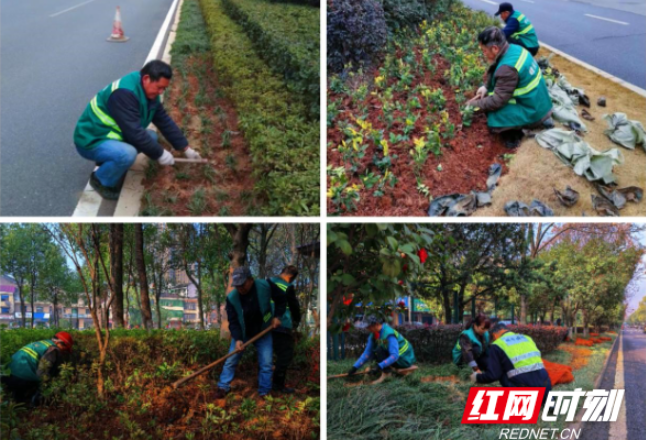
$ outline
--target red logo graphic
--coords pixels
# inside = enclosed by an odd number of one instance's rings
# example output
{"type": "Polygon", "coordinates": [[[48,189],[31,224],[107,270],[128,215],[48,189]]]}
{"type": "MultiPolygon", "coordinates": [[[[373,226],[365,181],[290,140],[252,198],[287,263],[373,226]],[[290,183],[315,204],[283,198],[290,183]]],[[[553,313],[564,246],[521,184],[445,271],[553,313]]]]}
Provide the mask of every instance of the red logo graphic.
{"type": "Polygon", "coordinates": [[[462,420],[462,424],[533,424],[537,422],[543,397],[545,392],[545,388],[539,387],[534,388],[526,387],[511,388],[471,387],[462,420]]]}

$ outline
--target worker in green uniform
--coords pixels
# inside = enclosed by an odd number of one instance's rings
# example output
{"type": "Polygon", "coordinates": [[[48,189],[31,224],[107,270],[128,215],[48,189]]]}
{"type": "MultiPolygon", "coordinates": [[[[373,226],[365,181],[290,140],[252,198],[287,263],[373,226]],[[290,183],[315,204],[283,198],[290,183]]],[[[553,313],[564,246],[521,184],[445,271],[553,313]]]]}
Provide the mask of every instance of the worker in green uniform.
{"type": "Polygon", "coordinates": [[[503,31],[509,43],[519,45],[525,48],[533,57],[537,54],[540,47],[536,32],[533,26],[526,16],[518,11],[515,11],[511,3],[504,2],[500,4],[495,16],[500,16],[505,23],[503,31]]]}
{"type": "Polygon", "coordinates": [[[485,112],[487,116],[487,123],[491,132],[500,134],[506,147],[512,149],[518,147],[523,136],[523,128],[550,127],[554,125],[551,119],[552,104],[545,81],[537,63],[522,46],[507,43],[504,33],[499,28],[491,26],[478,35],[479,46],[486,58],[491,64],[487,71],[485,85],[479,88],[475,96],[467,104],[485,112]]]}
{"type": "Polygon", "coordinates": [[[483,315],[477,315],[471,322],[467,328],[462,332],[452,352],[453,362],[457,365],[467,364],[474,371],[480,372],[487,369],[487,355],[489,350],[490,336],[488,331],[491,326],[491,321],[483,315]]]}
{"type": "Polygon", "coordinates": [[[503,323],[497,323],[491,330],[493,341],[490,347],[487,365],[487,370],[481,373],[473,372],[471,376],[472,382],[481,385],[499,381],[502,387],[545,387],[545,394],[542,402],[545,403],[552,386],[550,378],[543,364],[541,354],[535,343],[530,336],[509,331],[503,323]]]}
{"type": "Polygon", "coordinates": [[[157,133],[146,129],[152,122],[176,151],[181,151],[188,159],[200,159],[199,153],[191,148],[182,132],[166,112],[159,97],[168,88],[173,73],[169,65],[159,60],[151,60],[139,71],[134,71],[108,85],[95,95],[85,109],[78,121],[74,133],[74,143],[79,154],[84,158],[95,162],[98,167],[91,175],[89,183],[103,198],[114,200],[118,199],[123,178],[135,160],[138,153],[142,153],[164,166],[174,165],[174,156],[159,144],[157,133]]]}
{"type": "Polygon", "coordinates": [[[10,376],[2,376],[2,383],[17,402],[26,403],[30,402],[35,406],[38,402],[39,390],[41,383],[57,375],[60,366],[64,361],[66,354],[71,353],[73,344],[73,340],[70,334],[66,332],[58,332],[52,339],[33,342],[23,347],[14,354],[9,365],[10,376]]]}
{"type": "Polygon", "coordinates": [[[287,370],[293,359],[295,343],[294,334],[294,330],[298,328],[301,318],[300,308],[293,283],[298,274],[298,270],[296,266],[288,265],[282,271],[279,276],[270,278],[270,283],[273,289],[277,289],[279,293],[285,296],[287,303],[287,309],[280,319],[281,325],[273,331],[272,335],[273,341],[273,350],[276,358],[273,379],[273,391],[280,393],[289,394],[294,393],[294,389],[285,386],[287,370]]]}
{"type": "Polygon", "coordinates": [[[378,374],[386,370],[391,366],[395,368],[402,369],[411,367],[416,361],[412,345],[396,330],[386,323],[379,317],[374,315],[367,316],[368,329],[371,333],[368,339],[368,343],[362,355],[355,363],[348,373],[351,376],[356,373],[359,368],[372,359],[376,360],[377,364],[370,370],[370,374],[378,374]]]}

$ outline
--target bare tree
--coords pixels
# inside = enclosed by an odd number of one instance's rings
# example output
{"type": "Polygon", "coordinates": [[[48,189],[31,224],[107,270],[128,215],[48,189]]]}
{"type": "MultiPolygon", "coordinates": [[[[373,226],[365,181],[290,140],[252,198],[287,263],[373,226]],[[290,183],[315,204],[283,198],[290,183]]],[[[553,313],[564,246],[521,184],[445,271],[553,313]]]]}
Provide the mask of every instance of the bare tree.
{"type": "Polygon", "coordinates": [[[111,282],[114,289],[114,294],[115,298],[112,304],[112,314],[115,327],[120,328],[124,328],[124,317],[123,270],[123,250],[124,228],[123,224],[114,223],[110,225],[110,268],[111,282]]]}
{"type": "Polygon", "coordinates": [[[153,325],[148,288],[144,251],[143,225],[140,223],[134,224],[135,238],[135,258],[138,270],[140,290],[142,319],[144,328],[149,330],[153,328],[153,325]]]}

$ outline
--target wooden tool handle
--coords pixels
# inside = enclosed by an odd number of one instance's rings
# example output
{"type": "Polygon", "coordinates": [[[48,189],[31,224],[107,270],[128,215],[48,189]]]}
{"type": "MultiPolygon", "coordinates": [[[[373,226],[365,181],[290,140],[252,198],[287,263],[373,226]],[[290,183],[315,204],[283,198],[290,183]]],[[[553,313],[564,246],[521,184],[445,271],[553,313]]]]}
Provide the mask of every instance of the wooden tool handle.
{"type": "Polygon", "coordinates": [[[348,375],[348,373],[341,374],[330,376],[327,377],[328,380],[331,379],[335,378],[350,377],[358,376],[368,374],[370,371],[370,369],[368,368],[363,371],[357,372],[355,373],[351,376],[348,375]]]}
{"type": "Polygon", "coordinates": [[[216,366],[230,357],[244,350],[248,346],[268,333],[274,329],[270,326],[262,331],[242,345],[242,348],[239,350],[235,350],[229,353],[223,357],[204,367],[200,369],[194,373],[190,375],[178,380],[171,385],[175,389],[186,382],[191,380],[216,366]]]}
{"type": "Polygon", "coordinates": [[[176,158],[173,160],[177,163],[208,163],[210,162],[206,159],[198,159],[180,158],[176,158]]]}

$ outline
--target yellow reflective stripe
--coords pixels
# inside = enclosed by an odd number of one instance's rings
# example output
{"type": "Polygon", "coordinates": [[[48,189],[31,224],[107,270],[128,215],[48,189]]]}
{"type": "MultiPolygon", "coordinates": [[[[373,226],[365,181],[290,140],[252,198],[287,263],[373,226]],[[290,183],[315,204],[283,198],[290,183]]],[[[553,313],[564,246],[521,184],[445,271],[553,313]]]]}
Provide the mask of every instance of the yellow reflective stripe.
{"type": "Polygon", "coordinates": [[[525,18],[524,14],[520,14],[517,18],[517,22],[518,20],[519,22],[525,18]]]}
{"type": "Polygon", "coordinates": [[[110,127],[117,132],[121,132],[121,130],[113,119],[99,108],[97,100],[97,95],[90,101],[92,110],[97,117],[106,125],[110,127]]]}
{"type": "Polygon", "coordinates": [[[36,352],[31,349],[27,347],[23,347],[21,350],[30,355],[34,360],[38,361],[38,356],[36,352]]]}
{"type": "Polygon", "coordinates": [[[515,90],[513,94],[513,96],[521,96],[530,92],[535,89],[538,85],[542,76],[541,71],[539,68],[538,71],[536,75],[532,81],[524,87],[515,90]]]}
{"type": "Polygon", "coordinates": [[[271,317],[271,312],[269,312],[264,316],[263,320],[264,318],[264,322],[267,322],[271,317]]]}
{"type": "Polygon", "coordinates": [[[488,94],[489,96],[493,96],[494,94],[494,92],[489,92],[488,94]]]}
{"type": "Polygon", "coordinates": [[[288,286],[285,286],[281,284],[276,284],[277,286],[278,287],[285,292],[288,288],[288,286]]]}
{"type": "Polygon", "coordinates": [[[514,38],[520,35],[526,34],[527,33],[533,29],[533,25],[531,24],[530,24],[522,30],[511,35],[512,38],[514,38]]]}
{"type": "Polygon", "coordinates": [[[401,355],[405,353],[409,347],[409,344],[407,340],[406,339],[405,343],[402,348],[399,349],[399,354],[401,355]]]}
{"type": "Polygon", "coordinates": [[[41,341],[39,341],[48,347],[50,347],[54,345],[52,342],[45,340],[41,341]]]}
{"type": "Polygon", "coordinates": [[[108,132],[107,138],[110,139],[121,141],[123,140],[123,137],[119,134],[113,131],[112,130],[109,134],[108,132]]]}
{"type": "Polygon", "coordinates": [[[526,60],[529,52],[523,49],[522,50],[521,54],[516,63],[514,67],[519,73],[520,71],[526,60]]]}
{"type": "Polygon", "coordinates": [[[111,91],[113,92],[117,89],[118,89],[120,81],[120,79],[112,83],[112,86],[111,91]]]}

